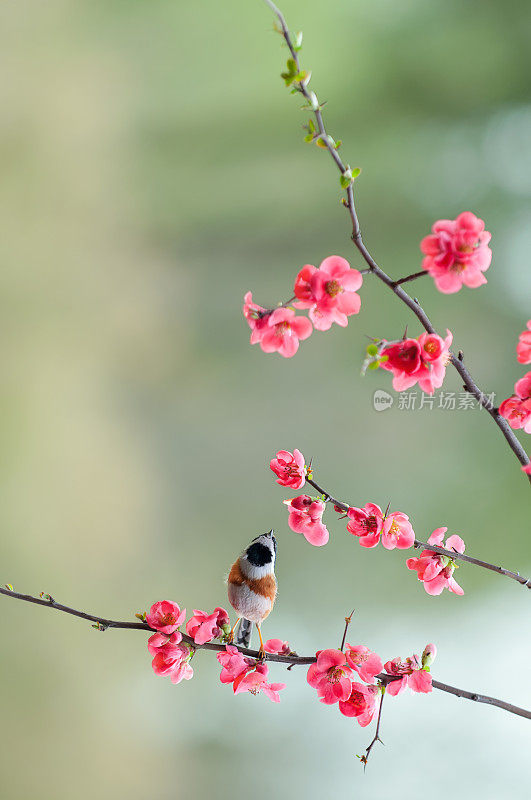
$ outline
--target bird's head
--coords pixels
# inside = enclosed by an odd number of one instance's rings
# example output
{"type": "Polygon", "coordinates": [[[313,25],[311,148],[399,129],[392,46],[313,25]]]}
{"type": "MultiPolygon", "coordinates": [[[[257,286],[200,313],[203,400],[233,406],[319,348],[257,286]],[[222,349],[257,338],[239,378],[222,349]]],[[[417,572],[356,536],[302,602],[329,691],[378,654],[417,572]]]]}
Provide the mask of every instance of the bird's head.
{"type": "Polygon", "coordinates": [[[246,578],[255,579],[274,573],[277,545],[273,530],[267,533],[260,535],[254,539],[240,557],[240,567],[246,578]]]}

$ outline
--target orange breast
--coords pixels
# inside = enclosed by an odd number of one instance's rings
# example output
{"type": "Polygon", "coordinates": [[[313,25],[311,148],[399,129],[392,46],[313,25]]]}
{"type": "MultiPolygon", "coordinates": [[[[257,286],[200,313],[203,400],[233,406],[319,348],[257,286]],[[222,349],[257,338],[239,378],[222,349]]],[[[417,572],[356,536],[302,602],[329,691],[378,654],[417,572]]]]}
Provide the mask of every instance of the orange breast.
{"type": "Polygon", "coordinates": [[[242,573],[238,559],[232,566],[228,578],[228,583],[239,586],[246,582],[246,580],[242,573]]]}
{"type": "Polygon", "coordinates": [[[275,600],[277,591],[277,583],[274,575],[268,575],[255,580],[247,580],[246,582],[250,590],[257,594],[262,596],[270,600],[272,606],[275,600]]]}

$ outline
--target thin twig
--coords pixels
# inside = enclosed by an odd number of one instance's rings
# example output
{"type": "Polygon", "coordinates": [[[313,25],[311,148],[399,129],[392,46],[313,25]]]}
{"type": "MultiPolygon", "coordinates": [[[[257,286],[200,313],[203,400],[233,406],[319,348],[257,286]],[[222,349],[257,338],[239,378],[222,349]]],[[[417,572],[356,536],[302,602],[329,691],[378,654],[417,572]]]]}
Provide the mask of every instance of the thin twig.
{"type": "MultiPolygon", "coordinates": [[[[9,597],[60,611],[101,625],[101,630],[112,628],[135,630],[140,630],[150,633],[155,632],[145,622],[138,622],[115,621],[77,610],[58,603],[52,598],[47,600],[16,592],[11,589],[0,587],[0,594],[9,597]]],[[[492,697],[463,690],[453,686],[433,680],[433,687],[456,696],[495,706],[511,713],[531,720],[531,711],[492,697]]],[[[265,653],[265,660],[288,665],[310,665],[316,661],[316,656],[308,657],[265,653]]],[[[218,652],[226,651],[225,645],[212,643],[196,644],[193,639],[186,634],[182,634],[182,641],[190,645],[195,649],[203,649],[218,652]]],[[[257,659],[260,655],[259,651],[249,649],[238,646],[237,649],[244,655],[257,659]]],[[[382,672],[376,678],[386,684],[397,678],[382,672]]]]}
{"type": "Polygon", "coordinates": [[[342,638],[340,648],[338,648],[342,651],[343,651],[345,644],[347,632],[352,619],[353,614],[355,613],[355,609],[353,609],[353,610],[350,615],[351,616],[345,617],[345,626],[342,638]]]}
{"type": "Polygon", "coordinates": [[[366,749],[366,753],[360,760],[364,765],[364,769],[366,768],[371,751],[375,743],[378,741],[383,744],[382,740],[381,740],[379,735],[382,713],[384,699],[386,691],[384,686],[381,691],[381,696],[375,734],[372,740],[366,749]]]}
{"type": "Polygon", "coordinates": [[[426,270],[422,270],[415,273],[409,275],[394,282],[396,286],[401,285],[407,282],[413,281],[419,278],[429,274],[426,270]]]}
{"type": "MultiPolygon", "coordinates": [[[[363,241],[354,199],[352,182],[346,190],[347,199],[343,202],[349,212],[352,226],[351,239],[368,266],[370,272],[391,289],[394,293],[415,315],[428,333],[436,333],[435,329],[426,313],[416,298],[411,298],[400,285],[400,281],[395,281],[381,269],[371,255],[363,241]]],[[[488,398],[479,388],[461,360],[452,353],[449,360],[461,377],[466,389],[490,415],[503,434],[509,446],[521,464],[527,466],[530,460],[521,444],[506,421],[492,404],[488,398]]],[[[338,154],[334,141],[327,133],[321,111],[322,106],[318,103],[316,108],[305,82],[296,82],[294,86],[305,98],[314,114],[321,143],[325,146],[341,174],[345,175],[347,166],[338,154]]],[[[296,64],[298,73],[302,72],[299,59],[283,14],[271,0],[263,0],[275,14],[280,24],[283,37],[296,64]]],[[[531,475],[527,475],[529,480],[531,485],[531,475]]]]}

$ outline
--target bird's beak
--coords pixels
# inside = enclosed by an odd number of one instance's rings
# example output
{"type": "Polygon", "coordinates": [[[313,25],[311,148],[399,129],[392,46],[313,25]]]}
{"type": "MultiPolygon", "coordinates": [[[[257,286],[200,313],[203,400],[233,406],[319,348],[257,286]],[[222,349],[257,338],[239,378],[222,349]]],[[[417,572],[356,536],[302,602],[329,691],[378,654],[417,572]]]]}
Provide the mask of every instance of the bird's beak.
{"type": "Polygon", "coordinates": [[[265,535],[267,536],[271,536],[269,537],[274,538],[274,529],[272,529],[265,535]]]}

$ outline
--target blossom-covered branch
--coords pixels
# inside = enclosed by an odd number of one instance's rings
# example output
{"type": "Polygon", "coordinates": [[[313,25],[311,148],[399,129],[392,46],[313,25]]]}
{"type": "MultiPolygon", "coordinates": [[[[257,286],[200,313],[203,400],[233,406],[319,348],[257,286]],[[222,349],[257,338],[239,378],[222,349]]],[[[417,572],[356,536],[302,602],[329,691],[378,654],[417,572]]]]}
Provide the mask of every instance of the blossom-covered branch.
{"type": "MultiPolygon", "coordinates": [[[[454,550],[448,550],[433,543],[429,543],[421,541],[415,538],[412,545],[417,549],[421,547],[426,550],[432,551],[451,560],[458,559],[473,564],[513,579],[523,586],[531,589],[531,580],[521,575],[517,572],[513,572],[502,567],[477,559],[454,550]]],[[[349,505],[333,497],[311,478],[307,477],[306,482],[319,492],[326,502],[330,502],[339,509],[347,513],[350,507],[349,505]]]]}
{"type": "MultiPolygon", "coordinates": [[[[154,634],[156,630],[144,621],[117,621],[81,611],[59,603],[47,593],[42,593],[40,597],[19,593],[13,590],[12,586],[0,587],[0,594],[12,598],[53,609],[91,622],[96,629],[103,631],[113,629],[139,630],[154,634]]],[[[513,714],[526,718],[531,720],[531,711],[490,696],[458,688],[432,679],[433,688],[476,702],[494,706],[513,714]]],[[[284,664],[288,667],[302,665],[311,665],[317,663],[317,656],[300,656],[292,653],[284,654],[280,652],[266,652],[264,660],[284,664]]],[[[187,634],[181,634],[182,640],[194,650],[203,649],[223,653],[227,650],[226,645],[209,642],[198,644],[193,637],[187,634]]],[[[382,684],[387,685],[404,680],[402,675],[385,672],[374,675],[382,684]]],[[[259,659],[259,651],[249,649],[241,647],[231,646],[242,655],[254,659],[259,659]]]]}
{"type": "MultiPolygon", "coordinates": [[[[281,74],[287,86],[291,87],[292,92],[301,94],[306,99],[306,108],[312,113],[314,118],[308,127],[307,141],[312,141],[328,151],[340,174],[340,184],[347,194],[343,202],[349,213],[352,226],[352,241],[368,266],[368,273],[374,275],[381,281],[413,312],[428,334],[437,334],[429,318],[417,299],[412,297],[400,285],[421,276],[420,272],[400,280],[393,280],[375,261],[363,241],[354,199],[353,183],[360,171],[344,163],[338,152],[340,142],[336,142],[326,130],[322,114],[322,105],[314,92],[308,88],[312,74],[301,68],[298,55],[302,41],[302,35],[293,38],[282,13],[272,0],[264,0],[279,20],[281,33],[290,52],[286,72],[281,74]]],[[[525,451],[498,408],[494,407],[490,399],[478,386],[465,365],[462,352],[457,355],[448,352],[448,358],[461,377],[464,387],[489,414],[503,434],[509,446],[523,467],[531,483],[531,462],[525,451]]],[[[464,260],[460,267],[462,273],[460,280],[470,286],[478,286],[486,281],[481,272],[488,267],[490,259],[475,263],[472,270],[466,259],[477,257],[467,241],[463,248],[464,260]]],[[[432,242],[427,242],[424,250],[427,259],[432,259],[432,267],[425,267],[433,276],[440,290],[447,292],[456,291],[456,287],[447,283],[450,279],[432,253],[432,242]]],[[[288,311],[277,313],[279,324],[289,327],[292,323],[301,327],[299,338],[306,338],[310,333],[302,318],[288,319],[288,311]]],[[[443,235],[448,236],[450,232],[449,225],[455,221],[442,221],[443,235]]],[[[481,244],[483,235],[480,231],[477,242],[481,244]]],[[[465,225],[470,224],[467,218],[465,225]]],[[[456,280],[455,274],[451,280],[456,280]]]]}
{"type": "Polygon", "coordinates": [[[303,494],[283,501],[289,508],[288,525],[294,532],[302,534],[309,543],[319,547],[328,543],[329,531],[323,521],[323,515],[327,504],[331,504],[336,512],[344,514],[348,519],[347,530],[358,538],[360,545],[372,549],[381,542],[386,549],[424,548],[420,557],[406,560],[408,568],[416,571],[428,594],[439,595],[445,587],[457,594],[464,594],[452,575],[457,567],[456,560],[465,561],[513,579],[522,585],[531,588],[531,580],[517,573],[464,554],[465,544],[460,536],[453,534],[442,544],[447,527],[436,528],[426,543],[417,539],[408,515],[402,512],[393,511],[389,513],[389,506],[384,513],[376,503],[368,502],[362,509],[335,498],[314,480],[312,464],[306,465],[304,456],[297,448],[293,452],[281,449],[270,462],[270,468],[277,477],[276,483],[297,492],[307,484],[317,490],[319,497],[303,494]]]}

